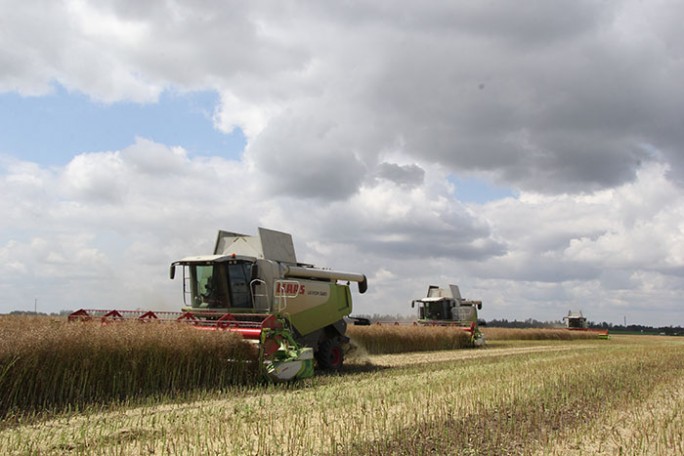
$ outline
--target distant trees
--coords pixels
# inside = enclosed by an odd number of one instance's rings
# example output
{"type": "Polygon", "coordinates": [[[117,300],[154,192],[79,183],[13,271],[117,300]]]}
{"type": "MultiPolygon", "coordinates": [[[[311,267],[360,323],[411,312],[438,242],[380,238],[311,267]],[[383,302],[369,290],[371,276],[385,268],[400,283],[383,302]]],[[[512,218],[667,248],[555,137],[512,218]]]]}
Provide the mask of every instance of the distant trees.
{"type": "MultiPolygon", "coordinates": [[[[684,336],[684,328],[679,326],[657,327],[636,324],[624,326],[625,325],[615,325],[607,322],[597,323],[589,321],[588,324],[589,328],[598,329],[604,329],[613,332],[622,332],[684,336]]],[[[512,328],[549,328],[566,327],[562,321],[539,321],[531,318],[523,321],[502,319],[493,319],[486,322],[487,326],[493,327],[512,328]]]]}
{"type": "Polygon", "coordinates": [[[655,327],[635,324],[624,326],[626,325],[615,325],[605,322],[599,323],[589,322],[589,328],[606,329],[610,331],[617,332],[643,333],[679,336],[684,336],[684,327],[679,326],[655,327]]]}
{"type": "Polygon", "coordinates": [[[27,316],[67,316],[73,312],[72,310],[63,310],[58,313],[51,313],[39,312],[29,311],[15,310],[8,313],[8,315],[27,316]]]}
{"type": "Polygon", "coordinates": [[[490,327],[513,328],[553,328],[562,327],[565,325],[560,321],[541,321],[530,318],[522,321],[516,320],[510,321],[506,319],[492,319],[486,321],[486,325],[490,327]]]}

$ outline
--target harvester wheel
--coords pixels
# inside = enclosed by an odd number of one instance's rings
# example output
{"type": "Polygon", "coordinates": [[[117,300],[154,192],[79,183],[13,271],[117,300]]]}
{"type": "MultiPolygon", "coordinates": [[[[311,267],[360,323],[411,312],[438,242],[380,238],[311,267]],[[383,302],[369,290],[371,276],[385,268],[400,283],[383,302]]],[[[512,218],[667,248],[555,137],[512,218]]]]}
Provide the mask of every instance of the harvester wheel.
{"type": "Polygon", "coordinates": [[[319,368],[326,369],[337,370],[341,368],[343,363],[344,353],[342,348],[339,342],[333,339],[329,339],[319,343],[318,352],[316,356],[319,368]]]}

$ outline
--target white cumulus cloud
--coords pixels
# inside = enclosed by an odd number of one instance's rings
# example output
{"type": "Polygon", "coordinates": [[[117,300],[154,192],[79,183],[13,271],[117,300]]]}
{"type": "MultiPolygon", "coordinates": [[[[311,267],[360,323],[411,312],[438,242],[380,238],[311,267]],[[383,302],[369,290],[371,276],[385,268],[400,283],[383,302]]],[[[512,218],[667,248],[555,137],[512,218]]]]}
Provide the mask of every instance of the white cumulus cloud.
{"type": "Polygon", "coordinates": [[[458,283],[466,296],[485,300],[484,317],[560,319],[570,307],[581,307],[590,319],[620,322],[627,312],[649,324],[682,323],[679,309],[684,257],[682,229],[684,166],[684,85],[683,7],[674,0],[596,2],[581,0],[560,6],[543,0],[433,3],[370,1],[338,3],[177,1],[2,1],[0,7],[0,92],[38,98],[59,85],[69,94],[85,94],[94,104],[155,103],[165,91],[216,93],[220,101],[213,113],[214,128],[227,133],[239,127],[248,142],[238,160],[189,155],[179,144],[165,144],[142,137],[117,150],[93,150],[74,156],[64,167],[32,163],[5,149],[0,158],[0,237],[2,312],[40,292],[55,310],[82,302],[139,307],[151,303],[177,309],[179,287],[165,279],[166,264],[183,255],[209,252],[218,228],[255,234],[257,225],[293,232],[300,257],[325,266],[363,272],[374,279],[368,294],[358,298],[358,310],[367,313],[411,312],[408,304],[430,284],[458,283]],[[460,202],[449,179],[455,176],[486,176],[494,187],[509,189],[512,196],[480,204],[460,202]]]}

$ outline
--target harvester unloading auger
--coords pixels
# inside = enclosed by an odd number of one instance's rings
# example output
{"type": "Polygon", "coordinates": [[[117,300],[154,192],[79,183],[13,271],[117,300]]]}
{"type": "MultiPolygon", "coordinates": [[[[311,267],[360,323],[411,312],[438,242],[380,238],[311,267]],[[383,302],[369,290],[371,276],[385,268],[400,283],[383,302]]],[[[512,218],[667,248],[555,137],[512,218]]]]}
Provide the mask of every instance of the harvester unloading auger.
{"type": "Polygon", "coordinates": [[[136,318],[142,320],[174,320],[188,322],[203,330],[225,330],[235,332],[259,346],[259,361],[265,375],[271,380],[280,381],[313,376],[314,358],[321,369],[338,369],[342,366],[346,347],[349,342],[344,319],[352,312],[352,301],[349,281],[357,282],[359,293],[367,291],[366,275],[317,268],[312,265],[297,262],[291,234],[260,228],[258,237],[219,230],[213,255],[187,257],[170,264],[170,278],[174,279],[177,267],[183,268],[183,290],[185,306],[180,312],[97,311],[80,309],[69,316],[71,320],[99,317],[104,321],[136,318]]]}

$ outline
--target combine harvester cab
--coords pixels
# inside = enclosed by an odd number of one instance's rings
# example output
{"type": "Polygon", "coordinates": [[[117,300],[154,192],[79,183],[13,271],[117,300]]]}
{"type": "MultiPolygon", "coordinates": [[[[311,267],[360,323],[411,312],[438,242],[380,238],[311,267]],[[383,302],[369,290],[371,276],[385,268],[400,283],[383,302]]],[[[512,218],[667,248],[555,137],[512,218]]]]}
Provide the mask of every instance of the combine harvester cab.
{"type": "Polygon", "coordinates": [[[412,307],[418,306],[418,317],[417,324],[427,326],[452,326],[468,333],[474,346],[484,346],[485,339],[479,328],[478,321],[478,310],[482,308],[482,301],[468,300],[461,297],[458,285],[451,285],[445,289],[430,284],[425,298],[412,301],[412,307]]]}
{"type": "Polygon", "coordinates": [[[337,369],[341,367],[349,340],[346,336],[346,323],[344,319],[352,312],[352,300],[349,281],[357,282],[360,294],[367,290],[366,275],[317,268],[297,261],[290,234],[259,228],[259,235],[255,236],[219,231],[213,255],[190,257],[172,263],[170,275],[173,279],[177,266],[183,269],[184,312],[199,322],[199,327],[228,330],[240,333],[245,338],[259,344],[261,362],[268,377],[274,380],[285,380],[312,376],[314,358],[321,369],[337,369]]]}

